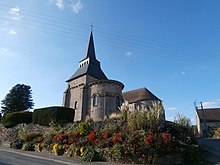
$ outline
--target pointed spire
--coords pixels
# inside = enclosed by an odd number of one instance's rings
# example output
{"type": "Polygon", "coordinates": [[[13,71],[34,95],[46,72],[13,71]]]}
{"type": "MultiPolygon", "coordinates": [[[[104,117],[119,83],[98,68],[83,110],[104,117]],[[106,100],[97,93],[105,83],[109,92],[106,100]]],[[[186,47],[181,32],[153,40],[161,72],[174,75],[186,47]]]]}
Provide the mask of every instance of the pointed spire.
{"type": "Polygon", "coordinates": [[[92,59],[96,59],[95,52],[94,43],[93,38],[93,34],[91,30],[88,46],[85,54],[85,59],[88,58],[92,59]]]}

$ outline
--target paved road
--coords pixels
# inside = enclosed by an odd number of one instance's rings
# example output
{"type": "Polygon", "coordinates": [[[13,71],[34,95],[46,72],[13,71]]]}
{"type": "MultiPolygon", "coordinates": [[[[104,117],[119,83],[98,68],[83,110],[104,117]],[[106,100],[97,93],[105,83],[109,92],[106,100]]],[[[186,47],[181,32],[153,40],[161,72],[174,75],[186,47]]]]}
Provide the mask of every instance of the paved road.
{"type": "Polygon", "coordinates": [[[220,139],[213,139],[209,138],[205,138],[203,139],[199,139],[198,142],[203,148],[209,151],[210,152],[206,152],[204,156],[205,156],[205,159],[211,162],[215,163],[215,165],[220,165],[220,139]]]}
{"type": "Polygon", "coordinates": [[[205,139],[201,139],[199,142],[201,145],[202,146],[208,150],[215,153],[219,156],[220,156],[220,139],[215,139],[207,138],[203,138],[205,139]]]}
{"type": "Polygon", "coordinates": [[[0,165],[83,165],[87,164],[98,165],[103,165],[105,164],[112,165],[115,163],[99,162],[93,162],[95,163],[87,162],[83,162],[77,159],[62,157],[64,156],[58,156],[50,155],[42,153],[36,152],[27,152],[20,150],[16,150],[5,148],[0,147],[0,165]]]}

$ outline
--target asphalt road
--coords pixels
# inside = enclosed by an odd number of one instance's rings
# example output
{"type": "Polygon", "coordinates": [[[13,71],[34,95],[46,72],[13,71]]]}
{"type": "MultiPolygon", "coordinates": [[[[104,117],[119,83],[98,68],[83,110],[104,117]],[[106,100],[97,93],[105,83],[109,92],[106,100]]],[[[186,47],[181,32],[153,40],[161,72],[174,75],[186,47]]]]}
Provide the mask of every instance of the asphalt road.
{"type": "Polygon", "coordinates": [[[77,159],[64,157],[65,156],[58,156],[52,155],[36,152],[25,151],[19,150],[15,150],[7,148],[4,148],[0,147],[0,165],[84,165],[88,164],[97,165],[102,165],[106,164],[110,165],[114,165],[114,163],[102,162],[83,162],[77,159]]]}
{"type": "Polygon", "coordinates": [[[43,157],[26,154],[18,154],[14,152],[11,152],[0,150],[0,165],[32,165],[64,165],[64,163],[51,159],[45,157],[45,158],[43,157]]]}
{"type": "Polygon", "coordinates": [[[205,139],[200,139],[199,143],[202,145],[200,146],[202,146],[208,150],[214,153],[219,156],[220,156],[220,139],[215,139],[207,138],[203,138],[205,139]]]}
{"type": "Polygon", "coordinates": [[[203,139],[199,139],[198,142],[203,148],[209,151],[210,152],[205,152],[204,158],[208,161],[214,163],[216,165],[220,165],[220,139],[213,139],[209,138],[205,138],[203,139]]]}

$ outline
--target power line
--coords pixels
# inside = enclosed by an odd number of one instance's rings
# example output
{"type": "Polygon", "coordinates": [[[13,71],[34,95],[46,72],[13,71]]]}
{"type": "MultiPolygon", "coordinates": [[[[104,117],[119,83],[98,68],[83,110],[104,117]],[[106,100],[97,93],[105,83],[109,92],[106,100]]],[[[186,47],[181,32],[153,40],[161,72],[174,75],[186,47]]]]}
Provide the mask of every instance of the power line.
{"type": "MultiPolygon", "coordinates": [[[[110,46],[110,45],[126,50],[130,48],[135,51],[145,53],[152,56],[157,55],[158,57],[169,58],[173,60],[183,61],[193,63],[211,64],[214,65],[219,66],[220,62],[216,60],[218,56],[216,53],[203,51],[199,50],[190,49],[179,46],[174,46],[171,44],[164,43],[160,41],[152,40],[148,40],[143,38],[139,36],[134,36],[130,34],[120,33],[106,30],[102,28],[96,28],[97,34],[97,38],[104,44],[110,46]],[[206,55],[208,52],[209,56],[206,55]]],[[[77,22],[74,23],[67,19],[64,20],[53,17],[46,15],[42,15],[41,13],[33,12],[28,10],[22,9],[23,13],[22,13],[25,19],[22,18],[21,20],[17,21],[10,19],[8,15],[3,12],[0,18],[2,20],[8,21],[8,23],[19,28],[24,28],[28,30],[33,30],[38,32],[42,32],[46,34],[61,35],[75,39],[82,39],[84,34],[85,36],[85,30],[88,29],[86,24],[77,23],[77,22]],[[80,34],[77,37],[72,35],[72,31],[76,31],[80,34]],[[56,21],[56,27],[52,22],[56,21]],[[33,21],[34,20],[30,18],[38,19],[33,21]]],[[[0,10],[9,11],[4,8],[0,7],[0,10]]]]}

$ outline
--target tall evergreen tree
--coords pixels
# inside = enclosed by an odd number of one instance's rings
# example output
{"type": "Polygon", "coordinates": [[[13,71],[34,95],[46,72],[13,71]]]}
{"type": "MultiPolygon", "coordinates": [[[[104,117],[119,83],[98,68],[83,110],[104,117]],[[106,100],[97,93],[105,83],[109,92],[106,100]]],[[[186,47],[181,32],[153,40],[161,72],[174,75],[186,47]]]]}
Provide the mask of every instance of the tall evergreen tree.
{"type": "Polygon", "coordinates": [[[32,109],[34,105],[32,97],[32,91],[30,86],[22,84],[18,84],[14,86],[5,97],[1,102],[2,106],[2,113],[8,113],[21,111],[25,111],[29,109],[32,109]]]}

